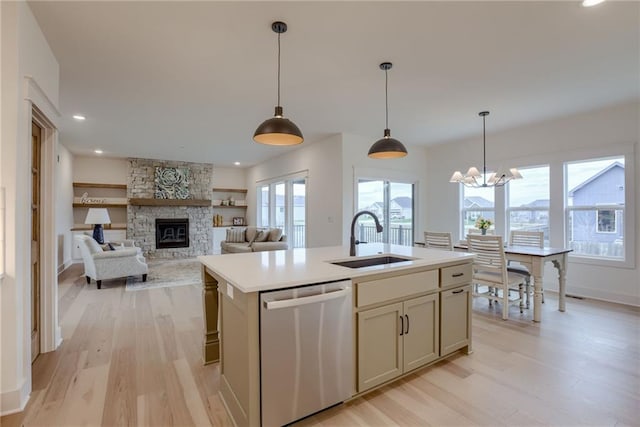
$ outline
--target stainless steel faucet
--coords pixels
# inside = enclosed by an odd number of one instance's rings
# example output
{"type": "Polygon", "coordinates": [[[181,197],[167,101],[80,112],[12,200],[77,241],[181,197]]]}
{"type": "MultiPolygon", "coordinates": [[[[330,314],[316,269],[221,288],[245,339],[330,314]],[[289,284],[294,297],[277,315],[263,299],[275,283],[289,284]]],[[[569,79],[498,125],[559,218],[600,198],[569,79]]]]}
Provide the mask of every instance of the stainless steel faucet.
{"type": "Polygon", "coordinates": [[[350,256],[355,256],[356,254],[355,245],[362,243],[367,243],[365,242],[361,242],[356,240],[354,234],[355,230],[355,224],[358,217],[364,214],[368,214],[374,219],[376,226],[376,231],[379,233],[383,231],[383,227],[380,223],[377,216],[371,211],[364,210],[356,213],[352,221],[351,225],[350,248],[350,256]]]}

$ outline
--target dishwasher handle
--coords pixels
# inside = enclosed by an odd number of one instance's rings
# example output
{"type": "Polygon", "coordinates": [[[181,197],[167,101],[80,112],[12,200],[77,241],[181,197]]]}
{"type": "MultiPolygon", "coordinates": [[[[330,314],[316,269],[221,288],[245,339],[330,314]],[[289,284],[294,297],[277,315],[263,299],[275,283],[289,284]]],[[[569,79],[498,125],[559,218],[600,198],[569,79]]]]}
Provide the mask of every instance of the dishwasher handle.
{"type": "Polygon", "coordinates": [[[350,288],[342,288],[334,291],[298,298],[293,298],[284,300],[270,301],[265,301],[264,305],[267,310],[286,308],[299,306],[309,304],[322,302],[343,297],[350,292],[350,288]]]}

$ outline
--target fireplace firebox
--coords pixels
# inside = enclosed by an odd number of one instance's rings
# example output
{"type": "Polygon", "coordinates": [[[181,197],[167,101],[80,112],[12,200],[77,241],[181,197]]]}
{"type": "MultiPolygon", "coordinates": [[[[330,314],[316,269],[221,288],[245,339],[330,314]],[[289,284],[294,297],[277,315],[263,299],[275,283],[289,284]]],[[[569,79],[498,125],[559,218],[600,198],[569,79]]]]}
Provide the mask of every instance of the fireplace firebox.
{"type": "Polygon", "coordinates": [[[156,249],[173,248],[182,248],[189,247],[189,218],[179,219],[172,218],[170,219],[155,219],[156,231],[156,249]]]}

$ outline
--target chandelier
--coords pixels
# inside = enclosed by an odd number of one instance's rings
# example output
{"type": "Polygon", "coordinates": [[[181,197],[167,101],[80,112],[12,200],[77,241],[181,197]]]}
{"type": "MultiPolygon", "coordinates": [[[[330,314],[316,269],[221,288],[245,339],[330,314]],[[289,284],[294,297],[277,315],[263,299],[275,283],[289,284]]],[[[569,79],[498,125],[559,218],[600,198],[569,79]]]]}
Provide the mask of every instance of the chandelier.
{"type": "Polygon", "coordinates": [[[490,114],[489,111],[483,111],[478,114],[483,118],[483,173],[481,174],[477,168],[473,166],[468,169],[467,173],[463,175],[460,171],[455,171],[451,177],[449,182],[454,183],[460,183],[468,187],[478,188],[489,187],[498,187],[503,186],[508,182],[514,179],[520,179],[523,177],[516,168],[512,168],[507,171],[499,171],[495,173],[491,173],[487,180],[486,155],[486,127],[485,120],[486,116],[490,114]],[[478,180],[482,177],[482,181],[478,180]]]}

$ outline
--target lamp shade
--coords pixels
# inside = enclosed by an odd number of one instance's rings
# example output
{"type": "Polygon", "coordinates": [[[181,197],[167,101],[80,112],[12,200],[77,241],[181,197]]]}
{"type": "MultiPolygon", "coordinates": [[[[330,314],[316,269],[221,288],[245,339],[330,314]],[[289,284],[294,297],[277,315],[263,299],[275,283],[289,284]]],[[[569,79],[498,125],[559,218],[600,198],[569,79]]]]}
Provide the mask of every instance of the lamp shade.
{"type": "Polygon", "coordinates": [[[111,223],[107,208],[89,208],[85,221],[85,224],[109,224],[111,223]]]}
{"type": "Polygon", "coordinates": [[[403,144],[398,140],[391,137],[388,129],[385,129],[385,136],[374,143],[370,148],[368,153],[368,157],[372,158],[381,159],[400,158],[407,155],[407,151],[403,144]]]}
{"type": "Polygon", "coordinates": [[[264,144],[281,146],[296,145],[302,143],[304,139],[301,130],[290,120],[282,116],[282,107],[276,107],[275,116],[266,120],[259,125],[255,132],[253,137],[256,142],[264,144]]]}

